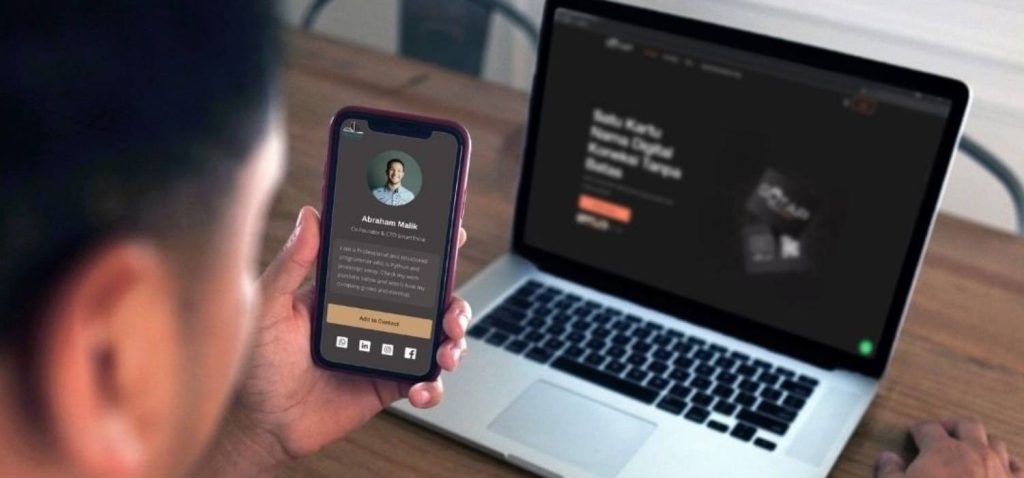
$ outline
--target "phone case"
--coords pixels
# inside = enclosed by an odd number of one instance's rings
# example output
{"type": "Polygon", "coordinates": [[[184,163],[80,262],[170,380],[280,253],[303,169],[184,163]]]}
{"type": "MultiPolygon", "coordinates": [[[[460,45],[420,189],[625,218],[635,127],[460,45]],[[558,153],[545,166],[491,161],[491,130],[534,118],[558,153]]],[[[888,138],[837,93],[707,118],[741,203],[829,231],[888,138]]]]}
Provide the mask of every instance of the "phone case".
{"type": "MultiPolygon", "coordinates": [[[[450,306],[455,282],[458,245],[458,232],[461,227],[466,204],[467,181],[471,155],[471,139],[467,130],[457,122],[420,115],[359,106],[348,106],[340,110],[332,117],[329,128],[329,143],[323,169],[323,181],[321,191],[321,211],[327,210],[329,179],[334,172],[333,161],[337,156],[338,134],[342,120],[353,115],[366,116],[425,124],[450,132],[457,137],[462,146],[458,160],[459,170],[453,208],[453,218],[447,254],[448,260],[444,267],[446,272],[442,286],[444,302],[440,317],[435,321],[429,371],[420,377],[388,371],[331,362],[322,358],[319,351],[322,332],[322,309],[324,285],[317,281],[315,288],[317,292],[314,310],[311,339],[311,354],[315,364],[324,368],[369,376],[416,382],[434,380],[441,373],[436,356],[439,345],[447,338],[443,328],[444,311],[450,306]]],[[[317,263],[317,279],[326,259],[322,239],[330,232],[325,229],[321,241],[321,254],[317,263]]]]}

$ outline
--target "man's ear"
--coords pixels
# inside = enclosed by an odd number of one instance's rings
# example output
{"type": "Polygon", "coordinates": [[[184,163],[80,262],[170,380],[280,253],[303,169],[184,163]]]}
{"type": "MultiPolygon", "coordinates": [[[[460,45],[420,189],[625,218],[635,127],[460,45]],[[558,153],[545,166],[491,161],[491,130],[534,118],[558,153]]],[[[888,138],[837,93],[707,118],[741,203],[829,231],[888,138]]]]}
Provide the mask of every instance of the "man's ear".
{"type": "Polygon", "coordinates": [[[39,349],[42,395],[57,453],[76,474],[99,476],[121,476],[161,473],[168,464],[164,462],[185,402],[182,395],[183,352],[179,287],[168,260],[155,245],[141,240],[126,239],[97,249],[69,273],[59,285],[54,300],[45,311],[46,331],[39,338],[39,349]]]}

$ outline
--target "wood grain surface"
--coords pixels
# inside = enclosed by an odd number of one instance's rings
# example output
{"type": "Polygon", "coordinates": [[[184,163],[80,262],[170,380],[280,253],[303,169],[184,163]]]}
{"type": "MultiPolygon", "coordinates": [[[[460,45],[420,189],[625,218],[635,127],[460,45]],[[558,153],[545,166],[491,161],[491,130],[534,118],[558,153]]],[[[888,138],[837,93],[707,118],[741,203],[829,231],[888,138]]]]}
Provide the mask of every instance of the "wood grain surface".
{"type": "MultiPolygon", "coordinates": [[[[896,352],[879,393],[830,475],[840,477],[872,476],[874,459],[885,448],[912,454],[906,428],[916,420],[963,415],[980,417],[992,433],[1005,439],[1012,454],[1024,455],[1024,239],[990,230],[950,216],[939,216],[896,352]]],[[[451,118],[463,123],[473,135],[473,154],[465,225],[470,237],[460,256],[458,283],[466,280],[508,247],[528,101],[526,94],[419,63],[301,33],[287,34],[288,56],[284,82],[290,158],[289,172],[273,208],[263,254],[264,265],[277,253],[291,230],[300,206],[307,204],[318,206],[329,119],[337,109],[347,105],[364,105],[451,118]]],[[[518,476],[526,473],[467,446],[390,415],[382,413],[357,432],[288,467],[282,476],[518,476]]]]}

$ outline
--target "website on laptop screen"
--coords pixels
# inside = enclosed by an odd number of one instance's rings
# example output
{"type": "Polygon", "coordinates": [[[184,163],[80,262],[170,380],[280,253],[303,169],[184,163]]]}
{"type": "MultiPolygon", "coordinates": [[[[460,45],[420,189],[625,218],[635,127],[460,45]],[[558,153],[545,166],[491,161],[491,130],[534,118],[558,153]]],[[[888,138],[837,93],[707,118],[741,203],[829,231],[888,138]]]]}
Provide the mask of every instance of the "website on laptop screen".
{"type": "Polygon", "coordinates": [[[871,357],[881,334],[950,107],[947,100],[768,57],[561,9],[555,12],[524,234],[526,244],[853,353],[871,357]]]}

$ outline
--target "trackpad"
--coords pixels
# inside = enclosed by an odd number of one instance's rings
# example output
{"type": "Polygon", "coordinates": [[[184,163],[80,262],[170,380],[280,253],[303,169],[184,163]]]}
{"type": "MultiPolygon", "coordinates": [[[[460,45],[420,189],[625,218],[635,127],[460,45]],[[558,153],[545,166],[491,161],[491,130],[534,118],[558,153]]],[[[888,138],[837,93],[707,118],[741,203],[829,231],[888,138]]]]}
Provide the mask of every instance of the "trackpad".
{"type": "Polygon", "coordinates": [[[596,475],[610,477],[615,476],[637,451],[656,427],[652,423],[544,381],[537,381],[532,384],[510,405],[488,425],[488,429],[551,456],[578,466],[596,475]]]}

